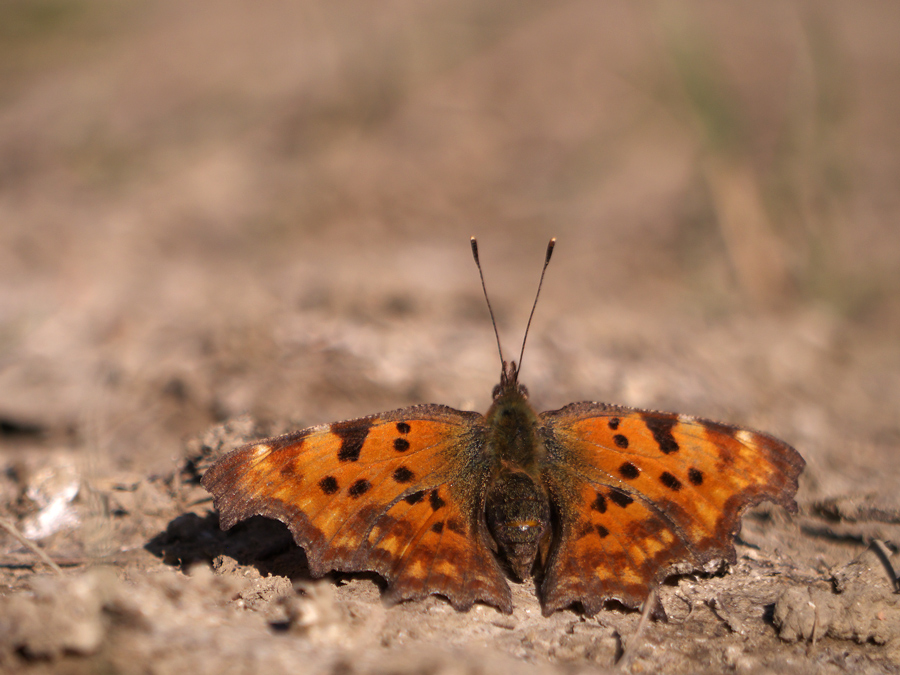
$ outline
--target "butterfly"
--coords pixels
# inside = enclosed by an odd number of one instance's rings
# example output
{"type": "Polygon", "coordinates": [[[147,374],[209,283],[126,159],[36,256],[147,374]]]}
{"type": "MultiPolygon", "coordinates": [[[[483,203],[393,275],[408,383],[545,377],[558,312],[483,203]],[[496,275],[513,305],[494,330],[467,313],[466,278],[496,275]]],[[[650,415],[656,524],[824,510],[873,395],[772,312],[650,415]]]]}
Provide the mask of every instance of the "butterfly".
{"type": "MultiPolygon", "coordinates": [[[[459,611],[481,601],[509,614],[514,609],[507,575],[522,581],[534,574],[544,615],[575,605],[590,617],[612,599],[630,607],[640,606],[665,577],[737,559],[733,543],[746,509],[768,499],[796,513],[795,495],[805,462],[793,447],[767,434],[694,417],[593,402],[574,403],[557,410],[538,413],[530,404],[515,361],[507,363],[500,348],[502,370],[489,410],[484,415],[439,405],[417,405],[362,418],[321,425],[246,444],[216,461],[202,478],[202,485],[212,494],[223,530],[256,514],[282,521],[306,552],[310,573],[373,571],[386,580],[386,601],[418,600],[432,594],[443,596],[459,611]]],[[[500,343],[473,236],[472,248],[499,347],[500,343]]],[[[555,238],[548,244],[538,295],[555,245],[555,238]]]]}

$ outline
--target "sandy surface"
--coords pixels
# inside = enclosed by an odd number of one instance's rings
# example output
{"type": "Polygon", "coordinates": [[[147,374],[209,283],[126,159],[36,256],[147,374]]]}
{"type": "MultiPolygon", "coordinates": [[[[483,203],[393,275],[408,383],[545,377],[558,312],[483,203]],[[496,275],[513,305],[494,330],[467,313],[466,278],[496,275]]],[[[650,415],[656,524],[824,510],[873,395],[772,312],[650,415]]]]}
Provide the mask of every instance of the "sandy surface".
{"type": "Polygon", "coordinates": [[[716,3],[388,2],[376,14],[362,1],[324,10],[311,3],[31,1],[0,6],[0,515],[61,566],[57,574],[15,538],[0,529],[0,671],[34,673],[355,673],[606,672],[627,652],[632,672],[900,672],[900,601],[891,578],[899,557],[900,319],[900,100],[896,5],[772,2],[723,7],[716,3]],[[513,584],[513,616],[480,605],[462,615],[439,598],[387,608],[377,576],[343,574],[310,581],[303,556],[281,524],[256,518],[224,534],[197,478],[216,455],[259,436],[427,401],[484,412],[500,369],[468,242],[476,234],[506,351],[517,351],[548,238],[559,239],[529,339],[522,377],[540,410],[584,399],[683,412],[762,429],[793,444],[809,463],[798,494],[798,516],[765,504],[745,516],[736,564],[715,574],[671,578],[659,592],[669,618],[636,635],[640,614],[613,606],[589,619],[568,609],[543,618],[532,583],[513,584]]]}

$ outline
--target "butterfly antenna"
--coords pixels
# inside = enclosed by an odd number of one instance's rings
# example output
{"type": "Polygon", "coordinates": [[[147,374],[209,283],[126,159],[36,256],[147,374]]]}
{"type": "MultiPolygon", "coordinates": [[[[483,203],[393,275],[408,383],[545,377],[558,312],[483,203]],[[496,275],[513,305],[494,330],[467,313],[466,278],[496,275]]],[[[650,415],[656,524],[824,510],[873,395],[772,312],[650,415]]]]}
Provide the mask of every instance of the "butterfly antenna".
{"type": "Polygon", "coordinates": [[[499,334],[495,318],[487,292],[479,257],[476,237],[472,236],[470,240],[473,256],[478,269],[485,298],[489,311],[497,342],[499,352],[504,371],[506,367],[506,363],[503,357],[499,334]]]}
{"type": "Polygon", "coordinates": [[[551,238],[548,245],[536,295],[526,328],[525,335],[524,335],[519,359],[518,368],[520,371],[524,353],[525,345],[532,320],[540,294],[541,289],[545,273],[550,261],[556,242],[556,238],[551,238]]]}

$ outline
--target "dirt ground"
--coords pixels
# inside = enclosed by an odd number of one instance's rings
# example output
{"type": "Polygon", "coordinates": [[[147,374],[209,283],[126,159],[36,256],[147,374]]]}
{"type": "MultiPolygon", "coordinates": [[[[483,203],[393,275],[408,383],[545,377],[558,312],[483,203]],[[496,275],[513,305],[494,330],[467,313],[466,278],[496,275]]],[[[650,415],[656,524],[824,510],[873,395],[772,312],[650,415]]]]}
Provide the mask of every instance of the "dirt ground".
{"type": "Polygon", "coordinates": [[[618,670],[625,652],[632,673],[900,673],[900,496],[900,300],[900,4],[781,1],[750,3],[460,0],[321,3],[142,0],[10,0],[0,13],[0,518],[49,555],[58,572],[9,532],[0,528],[0,673],[588,673],[618,670]],[[688,413],[766,430],[794,445],[808,462],[798,492],[799,515],[765,504],[746,515],[733,567],[669,579],[659,593],[669,618],[636,635],[640,614],[612,605],[590,619],[570,609],[543,618],[532,583],[513,584],[513,616],[482,605],[460,614],[439,598],[387,607],[378,577],[362,574],[309,579],[303,554],[280,523],[254,518],[223,534],[199,478],[214,456],[258,436],[425,402],[485,412],[501,370],[467,237],[476,236],[506,351],[518,350],[548,238],[559,239],[530,335],[521,378],[539,410],[585,399],[688,413]]]}

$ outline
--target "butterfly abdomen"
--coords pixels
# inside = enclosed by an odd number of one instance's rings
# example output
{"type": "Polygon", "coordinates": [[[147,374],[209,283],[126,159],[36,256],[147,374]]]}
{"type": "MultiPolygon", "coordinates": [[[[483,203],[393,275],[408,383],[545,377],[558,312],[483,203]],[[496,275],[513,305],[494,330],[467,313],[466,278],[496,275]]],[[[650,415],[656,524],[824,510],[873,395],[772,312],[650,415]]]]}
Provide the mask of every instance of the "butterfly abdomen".
{"type": "Polygon", "coordinates": [[[504,557],[517,577],[522,580],[528,577],[543,543],[550,531],[550,509],[547,495],[542,486],[523,471],[504,467],[488,489],[485,506],[485,514],[488,528],[504,557]]]}

